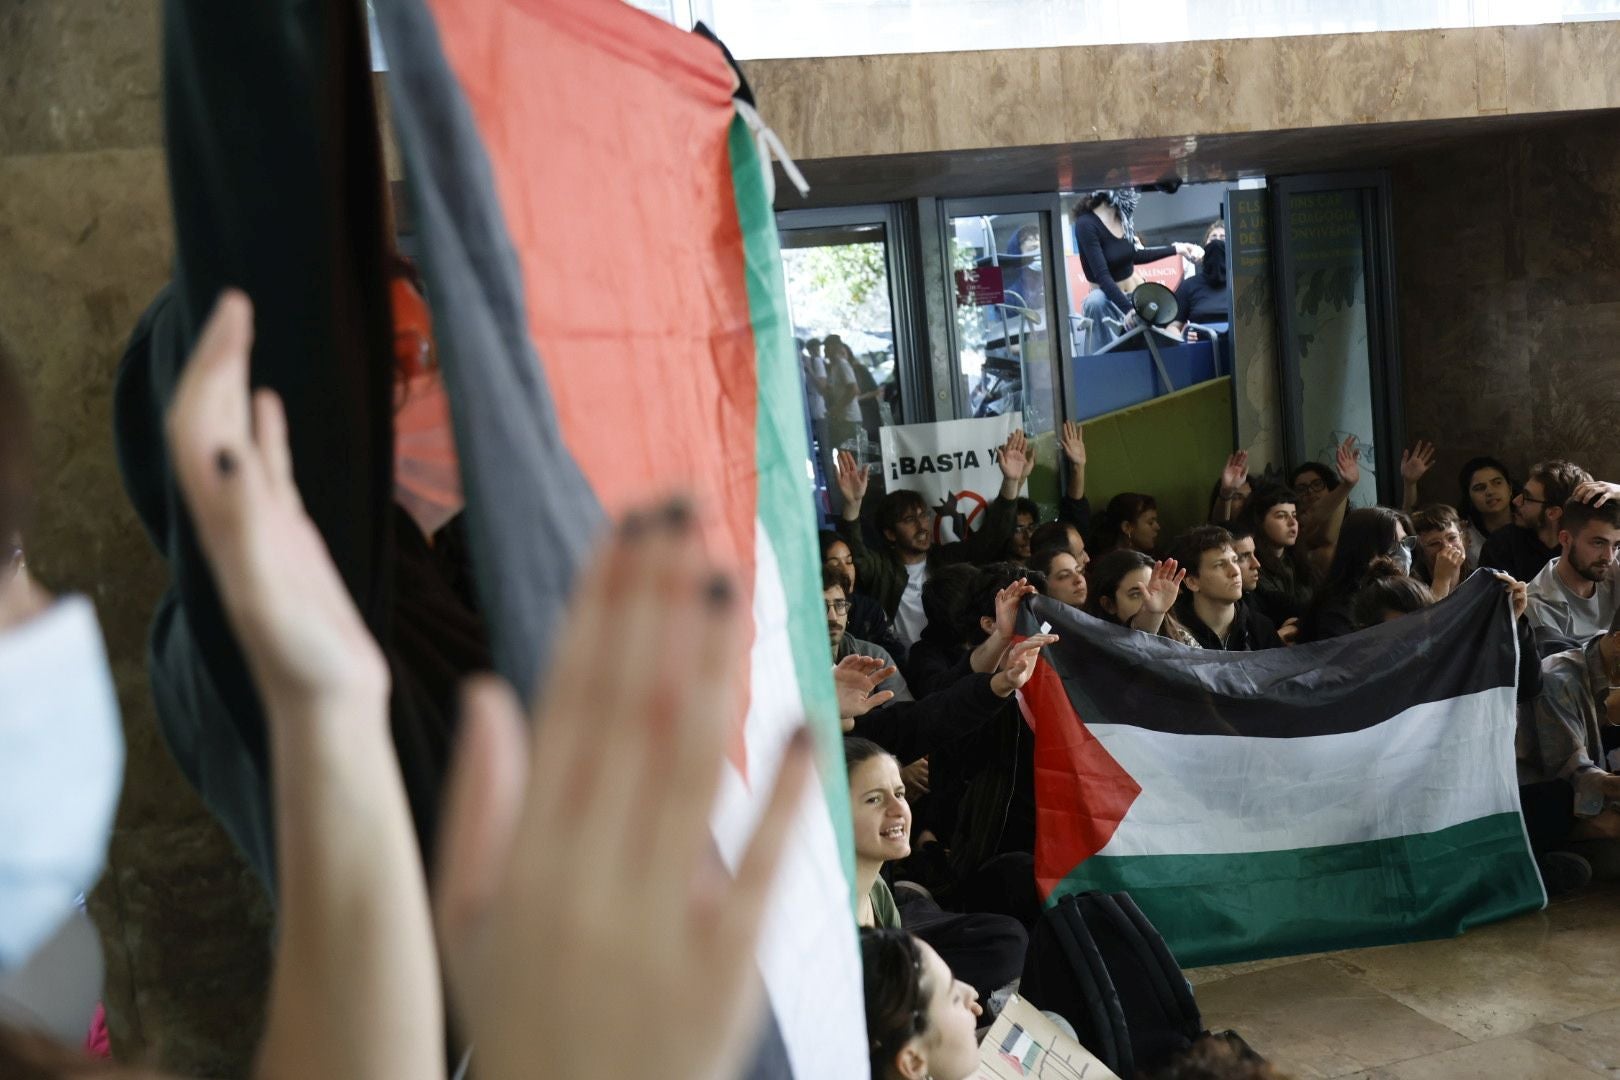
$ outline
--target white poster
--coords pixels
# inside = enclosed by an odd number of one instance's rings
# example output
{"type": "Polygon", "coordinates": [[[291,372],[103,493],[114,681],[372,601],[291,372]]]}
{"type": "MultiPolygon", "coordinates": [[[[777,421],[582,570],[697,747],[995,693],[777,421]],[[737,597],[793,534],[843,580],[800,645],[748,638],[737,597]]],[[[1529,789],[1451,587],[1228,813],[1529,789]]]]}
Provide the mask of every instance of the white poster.
{"type": "Polygon", "coordinates": [[[935,542],[949,542],[981,527],[990,504],[998,496],[1003,478],[998,462],[1001,448],[1012,431],[1023,425],[1020,413],[993,417],[885,427],[880,429],[882,468],[887,492],[906,488],[921,494],[935,514],[935,542]]]}

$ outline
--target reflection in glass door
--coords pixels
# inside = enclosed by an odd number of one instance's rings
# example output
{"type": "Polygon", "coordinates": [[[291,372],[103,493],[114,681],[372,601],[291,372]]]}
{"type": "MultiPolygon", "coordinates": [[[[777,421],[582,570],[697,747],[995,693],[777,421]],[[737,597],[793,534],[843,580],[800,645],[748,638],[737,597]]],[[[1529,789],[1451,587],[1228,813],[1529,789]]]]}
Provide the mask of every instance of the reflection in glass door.
{"type": "Polygon", "coordinates": [[[1362,449],[1362,478],[1351,496],[1353,505],[1398,504],[1400,495],[1396,453],[1400,436],[1399,377],[1395,327],[1387,177],[1380,175],[1328,175],[1284,178],[1271,182],[1276,243],[1278,317],[1283,380],[1284,432],[1291,462],[1332,462],[1334,446],[1355,435],[1362,449]]]}
{"type": "Polygon", "coordinates": [[[1034,209],[995,213],[1003,200],[987,200],[984,207],[951,205],[948,223],[953,278],[957,363],[965,418],[1022,413],[1026,430],[1034,435],[1054,431],[1056,424],[1053,339],[1048,330],[1055,323],[1048,289],[1051,279],[1048,231],[1042,227],[1047,210],[1034,209]]]}
{"type": "Polygon", "coordinates": [[[1049,195],[998,196],[944,201],[940,207],[940,229],[950,276],[945,283],[954,341],[950,354],[956,417],[966,419],[1018,414],[1035,444],[1037,467],[1029,481],[1028,494],[1051,514],[1059,502],[1056,433],[1061,418],[1061,372],[1069,359],[1069,335],[1052,329],[1067,326],[1066,282],[1058,237],[1059,198],[1056,192],[1049,195]]]}
{"type": "MultiPolygon", "coordinates": [[[[856,212],[853,220],[791,227],[789,214],[779,216],[781,244],[789,310],[808,407],[819,504],[828,515],[841,509],[836,483],[832,483],[834,452],[847,449],[869,467],[879,461],[879,429],[906,421],[894,316],[890,225],[886,220],[862,221],[856,212]]],[[[874,469],[874,491],[881,490],[880,470],[874,469]]]]}

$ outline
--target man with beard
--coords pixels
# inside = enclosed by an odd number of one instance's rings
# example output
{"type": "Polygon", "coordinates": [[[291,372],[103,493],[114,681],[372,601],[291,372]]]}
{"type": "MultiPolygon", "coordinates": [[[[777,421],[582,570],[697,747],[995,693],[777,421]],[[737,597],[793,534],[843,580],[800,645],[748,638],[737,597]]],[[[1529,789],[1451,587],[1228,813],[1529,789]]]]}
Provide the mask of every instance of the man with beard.
{"type": "Polygon", "coordinates": [[[877,505],[874,522],[885,543],[875,552],[866,545],[859,513],[869,482],[867,471],[845,450],[837,455],[837,483],[845,501],[836,528],[852,552],[861,586],[881,604],[906,649],[919,638],[927,621],[922,605],[922,589],[932,568],[949,563],[986,561],[996,558],[1005,548],[1015,528],[1019,489],[1028,475],[1033,453],[1022,430],[1012,432],[996,458],[1003,480],[998,494],[985,512],[983,525],[960,541],[944,545],[934,544],[934,511],[917,491],[901,489],[888,492],[877,505]]]}
{"type": "Polygon", "coordinates": [[[1573,497],[1576,488],[1592,479],[1584,470],[1568,461],[1553,459],[1534,465],[1524,485],[1513,499],[1513,523],[1491,534],[1481,551],[1480,566],[1505,571],[1517,580],[1531,582],[1559,551],[1560,520],[1565,503],[1573,497]]]}
{"type": "Polygon", "coordinates": [[[1538,654],[1544,657],[1578,646],[1607,631],[1620,607],[1620,575],[1615,572],[1616,559],[1620,556],[1620,503],[1607,501],[1596,507],[1572,498],[1562,508],[1558,536],[1561,549],[1529,584],[1529,616],[1534,632],[1538,654]]]}

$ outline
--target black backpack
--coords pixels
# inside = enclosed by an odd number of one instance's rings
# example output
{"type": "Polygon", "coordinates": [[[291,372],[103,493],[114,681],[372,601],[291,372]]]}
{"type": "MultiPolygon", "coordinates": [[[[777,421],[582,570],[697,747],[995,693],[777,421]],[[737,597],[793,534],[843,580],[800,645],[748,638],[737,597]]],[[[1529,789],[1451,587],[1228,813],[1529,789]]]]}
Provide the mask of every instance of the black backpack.
{"type": "Polygon", "coordinates": [[[1045,912],[1031,939],[1019,993],[1037,1007],[1060,1014],[1075,1027],[1080,1042],[1120,1077],[1130,1080],[1140,1070],[1149,1072],[1160,1068],[1206,1033],[1192,990],[1160,935],[1126,893],[1088,892],[1066,896],[1045,912]]]}

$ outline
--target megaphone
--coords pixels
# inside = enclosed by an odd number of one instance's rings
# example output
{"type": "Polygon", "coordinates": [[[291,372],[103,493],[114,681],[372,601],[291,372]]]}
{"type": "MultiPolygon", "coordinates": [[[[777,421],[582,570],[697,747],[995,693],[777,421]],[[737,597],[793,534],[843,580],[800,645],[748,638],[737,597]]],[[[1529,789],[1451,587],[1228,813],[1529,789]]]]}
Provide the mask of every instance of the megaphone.
{"type": "Polygon", "coordinates": [[[1144,326],[1164,328],[1175,322],[1180,310],[1175,294],[1161,283],[1145,282],[1136,288],[1132,294],[1132,303],[1139,320],[1144,326]]]}

